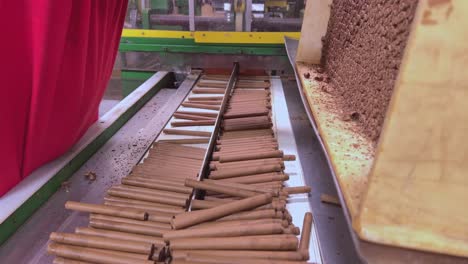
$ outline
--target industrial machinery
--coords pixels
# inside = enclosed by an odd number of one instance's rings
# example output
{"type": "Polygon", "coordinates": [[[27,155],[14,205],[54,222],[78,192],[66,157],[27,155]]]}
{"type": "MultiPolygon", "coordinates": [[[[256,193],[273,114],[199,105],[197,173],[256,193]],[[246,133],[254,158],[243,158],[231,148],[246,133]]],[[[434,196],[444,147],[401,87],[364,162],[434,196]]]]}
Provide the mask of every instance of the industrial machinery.
{"type": "Polygon", "coordinates": [[[396,4],[390,1],[356,1],[351,4],[333,0],[153,1],[131,1],[119,48],[118,65],[124,98],[118,105],[102,116],[73,150],[32,177],[43,184],[28,192],[38,198],[17,203],[22,194],[14,193],[0,199],[0,204],[18,204],[9,207],[0,226],[0,263],[53,263],[71,263],[76,260],[95,263],[294,263],[468,263],[466,215],[460,202],[467,198],[465,156],[466,90],[466,39],[468,27],[468,3],[463,0],[441,1],[419,0],[396,4]],[[58,179],[68,179],[58,187],[58,179]]]}

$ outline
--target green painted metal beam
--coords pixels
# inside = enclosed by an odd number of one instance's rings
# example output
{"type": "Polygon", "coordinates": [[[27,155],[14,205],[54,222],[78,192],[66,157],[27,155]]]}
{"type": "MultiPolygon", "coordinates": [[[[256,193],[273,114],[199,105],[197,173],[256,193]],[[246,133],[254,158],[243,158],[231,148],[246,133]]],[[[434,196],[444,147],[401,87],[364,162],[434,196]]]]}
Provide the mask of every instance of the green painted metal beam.
{"type": "Polygon", "coordinates": [[[69,178],[95,153],[139,110],[161,89],[167,87],[172,81],[172,75],[166,74],[158,83],[122,114],[108,127],[78,154],[72,159],[55,175],[24,203],[10,216],[0,225],[0,245],[2,244],[39,208],[61,187],[61,184],[69,178]]]}
{"type": "Polygon", "coordinates": [[[172,53],[193,53],[216,54],[239,55],[247,55],[276,56],[287,56],[284,45],[268,44],[215,44],[197,43],[192,39],[186,39],[182,38],[178,39],[172,38],[150,38],[128,37],[123,37],[120,42],[119,51],[124,52],[132,52],[130,51],[145,52],[172,53]]]}
{"type": "Polygon", "coordinates": [[[142,80],[144,81],[151,77],[153,74],[154,76],[155,71],[143,71],[125,70],[121,70],[121,79],[130,80],[142,80]]]}
{"type": "Polygon", "coordinates": [[[129,52],[133,51],[146,52],[173,53],[193,53],[216,54],[244,55],[253,55],[276,56],[287,56],[285,49],[282,47],[275,48],[265,47],[256,47],[234,46],[224,46],[202,45],[176,45],[154,44],[135,44],[121,43],[118,51],[125,52],[129,52]]]}

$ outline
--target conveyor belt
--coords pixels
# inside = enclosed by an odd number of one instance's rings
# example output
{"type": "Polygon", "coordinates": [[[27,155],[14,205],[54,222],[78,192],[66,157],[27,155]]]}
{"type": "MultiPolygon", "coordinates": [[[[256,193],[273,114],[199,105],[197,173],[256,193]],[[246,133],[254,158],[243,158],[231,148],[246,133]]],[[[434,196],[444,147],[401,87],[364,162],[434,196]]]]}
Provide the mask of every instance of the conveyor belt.
{"type": "MultiPolygon", "coordinates": [[[[306,214],[300,241],[298,240],[299,228],[291,223],[292,218],[286,207],[287,198],[291,194],[311,192],[307,186],[285,187],[284,183],[289,177],[283,170],[286,162],[296,159],[294,155],[287,155],[278,149],[278,143],[272,127],[269,81],[262,78],[238,78],[231,92],[231,86],[237,78],[234,73],[225,86],[224,94],[228,97],[208,95],[189,95],[186,101],[195,103],[182,103],[184,107],[197,107],[202,112],[179,110],[175,114],[189,115],[192,121],[172,120],[164,131],[170,138],[160,137],[143,161],[134,168],[131,174],[121,180],[121,184],[110,187],[102,205],[71,202],[66,202],[66,208],[90,213],[89,227],[78,227],[74,234],[54,233],[50,235],[49,253],[56,255],[55,263],[110,263],[153,263],[157,261],[176,263],[302,263],[308,260],[309,242],[312,225],[312,214],[306,214]],[[192,125],[200,125],[200,121],[209,121],[210,127],[199,131],[192,125]],[[172,128],[184,121],[189,129],[172,128]],[[214,119],[214,112],[207,110],[222,110],[214,119]],[[194,190],[196,195],[191,200],[191,195],[194,190]],[[197,144],[191,146],[181,144],[197,144]]],[[[218,89],[222,85],[205,85],[211,80],[209,76],[204,76],[195,89],[218,89]]]]}

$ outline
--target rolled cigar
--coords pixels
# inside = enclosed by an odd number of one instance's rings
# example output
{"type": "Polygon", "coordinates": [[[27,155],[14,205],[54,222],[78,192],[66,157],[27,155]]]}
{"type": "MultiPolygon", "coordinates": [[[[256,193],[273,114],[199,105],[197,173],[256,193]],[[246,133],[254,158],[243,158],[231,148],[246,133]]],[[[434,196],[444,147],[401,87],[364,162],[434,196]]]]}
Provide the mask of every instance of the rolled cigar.
{"type": "Polygon", "coordinates": [[[120,207],[125,207],[124,204],[131,208],[139,209],[144,210],[148,212],[153,212],[154,211],[172,214],[176,214],[184,211],[183,207],[164,204],[147,202],[145,201],[135,200],[118,197],[110,196],[106,196],[104,199],[106,203],[109,202],[109,205],[113,205],[110,203],[119,203],[119,205],[114,205],[120,207]]]}
{"type": "Polygon", "coordinates": [[[82,261],[84,261],[101,264],[126,264],[130,263],[141,264],[149,264],[154,262],[152,261],[146,260],[139,257],[144,255],[109,250],[95,249],[78,246],[64,245],[62,244],[50,243],[47,250],[49,255],[50,254],[62,257],[82,261]]]}
{"type": "Polygon", "coordinates": [[[123,232],[105,230],[101,229],[97,229],[86,227],[77,227],[75,230],[76,233],[79,234],[95,236],[112,239],[123,240],[128,241],[141,242],[153,244],[158,247],[161,247],[165,246],[165,243],[161,237],[156,237],[145,235],[141,235],[123,232]]]}
{"type": "Polygon", "coordinates": [[[91,227],[95,228],[115,231],[132,233],[137,234],[153,236],[157,236],[161,237],[162,235],[167,229],[156,228],[140,225],[124,223],[111,221],[99,220],[95,219],[91,219],[89,223],[91,227]]]}
{"type": "MultiPolygon", "coordinates": [[[[201,155],[201,156],[205,153],[205,149],[195,147],[183,146],[173,144],[169,143],[157,143],[153,146],[159,151],[164,149],[176,156],[180,155],[181,154],[194,154],[195,156],[188,158],[197,158],[197,156],[201,155]]],[[[198,158],[201,159],[203,158],[198,158]]]]}
{"type": "Polygon", "coordinates": [[[282,189],[287,192],[289,194],[295,194],[306,193],[310,193],[311,191],[311,187],[309,186],[300,186],[296,187],[286,187],[282,189]]]}
{"type": "Polygon", "coordinates": [[[298,261],[303,260],[303,256],[299,252],[293,251],[265,251],[243,250],[171,250],[171,255],[173,259],[178,259],[185,258],[186,253],[196,253],[210,255],[215,256],[224,257],[228,259],[232,257],[237,257],[242,256],[248,258],[262,259],[281,260],[285,260],[298,261]]]}
{"type": "Polygon", "coordinates": [[[171,249],[178,250],[178,249],[195,250],[203,250],[207,249],[218,250],[296,250],[298,242],[296,237],[291,235],[292,236],[284,236],[276,238],[269,236],[265,238],[261,236],[237,237],[221,237],[199,238],[191,238],[175,239],[171,240],[170,245],[171,249]]]}
{"type": "MultiPolygon", "coordinates": [[[[207,112],[191,111],[189,111],[179,110],[174,113],[176,114],[185,114],[199,116],[214,118],[216,118],[218,115],[218,113],[211,112],[207,112]]],[[[220,101],[219,101],[215,101],[213,102],[220,103],[220,101]]],[[[206,100],[205,102],[207,102],[206,100]]]]}
{"type": "Polygon", "coordinates": [[[185,181],[185,185],[189,187],[205,190],[215,191],[215,192],[227,194],[239,197],[244,197],[242,198],[251,197],[259,194],[261,193],[246,190],[233,187],[229,187],[221,185],[218,185],[214,182],[205,182],[188,179],[185,181]]]}
{"type": "Polygon", "coordinates": [[[238,139],[234,137],[228,138],[225,137],[232,136],[244,136],[253,137],[258,136],[256,137],[269,135],[270,136],[274,135],[274,133],[272,129],[260,129],[258,130],[243,131],[227,132],[223,132],[221,136],[221,138],[231,140],[238,140],[238,139]]]}
{"type": "Polygon", "coordinates": [[[222,82],[210,82],[200,81],[197,83],[197,87],[205,88],[226,88],[227,84],[228,83],[222,82]]]}
{"type": "Polygon", "coordinates": [[[142,225],[150,227],[152,227],[164,229],[171,229],[170,225],[166,224],[162,222],[144,221],[135,220],[124,218],[115,217],[102,215],[96,214],[91,214],[90,216],[90,220],[101,220],[119,222],[131,224],[142,225]]]}
{"type": "Polygon", "coordinates": [[[285,161],[292,161],[296,160],[296,156],[294,155],[284,155],[283,158],[285,161]]]}
{"type": "Polygon", "coordinates": [[[248,144],[235,145],[233,144],[227,145],[222,145],[216,146],[216,151],[220,151],[218,152],[220,153],[238,152],[243,150],[245,151],[248,150],[252,150],[265,149],[275,150],[278,149],[279,144],[275,143],[265,142],[266,143],[260,142],[256,143],[248,144]]]}
{"type": "Polygon", "coordinates": [[[171,165],[175,163],[184,162],[184,164],[187,164],[188,168],[192,169],[199,168],[201,165],[201,160],[179,157],[171,156],[171,154],[164,151],[160,151],[159,155],[153,155],[148,157],[143,161],[145,162],[136,166],[143,166],[159,165],[157,166],[166,165],[171,165]]]}
{"type": "Polygon", "coordinates": [[[244,212],[233,214],[227,216],[216,220],[217,221],[223,221],[244,220],[253,220],[269,218],[270,219],[275,219],[273,218],[282,219],[283,217],[283,212],[281,211],[277,211],[273,209],[267,209],[263,210],[256,210],[244,212]]]}
{"type": "Polygon", "coordinates": [[[262,116],[271,114],[270,113],[270,111],[266,109],[265,110],[261,110],[249,111],[233,113],[225,113],[223,116],[224,119],[236,118],[243,117],[262,116]]]}
{"type": "Polygon", "coordinates": [[[283,156],[283,152],[279,150],[275,150],[273,151],[269,151],[251,154],[252,153],[246,153],[242,155],[221,156],[219,160],[221,163],[228,162],[238,161],[249,160],[261,159],[270,158],[282,158],[283,156]]]}
{"type": "Polygon", "coordinates": [[[218,179],[222,179],[235,177],[251,175],[264,173],[275,172],[280,172],[282,169],[280,165],[265,165],[263,166],[255,166],[242,168],[232,169],[224,169],[220,171],[215,171],[210,173],[209,178],[214,180],[218,179]]]}
{"type": "Polygon", "coordinates": [[[120,207],[105,205],[90,204],[70,201],[65,202],[65,208],[70,210],[74,210],[83,212],[94,213],[113,216],[126,218],[140,220],[147,220],[148,215],[145,211],[136,209],[128,208],[124,210],[120,207]]]}
{"type": "Polygon", "coordinates": [[[185,107],[196,108],[204,109],[215,110],[219,110],[220,108],[219,106],[215,105],[205,105],[200,103],[196,103],[184,102],[180,104],[185,107]]]}
{"type": "Polygon", "coordinates": [[[163,234],[163,239],[167,242],[174,239],[186,238],[195,237],[229,237],[246,236],[261,235],[280,234],[283,232],[283,228],[281,224],[277,223],[269,223],[267,224],[260,224],[245,226],[237,226],[211,227],[191,229],[177,230],[173,231],[169,231],[163,234]]]}
{"type": "Polygon", "coordinates": [[[283,232],[284,234],[288,234],[299,235],[300,233],[300,229],[297,227],[294,226],[290,226],[288,227],[284,229],[283,228],[283,232]]]}
{"type": "Polygon", "coordinates": [[[287,174],[281,173],[264,173],[266,174],[261,174],[246,176],[231,178],[221,179],[218,181],[233,182],[245,184],[249,184],[262,183],[280,181],[286,181],[290,178],[287,174]]]}
{"type": "Polygon", "coordinates": [[[213,120],[213,117],[209,117],[197,115],[186,114],[174,113],[173,116],[174,118],[183,119],[198,121],[199,120],[213,120]]]}
{"type": "Polygon", "coordinates": [[[56,257],[53,261],[53,264],[92,264],[94,263],[89,262],[74,260],[60,257],[56,257]]]}
{"type": "Polygon", "coordinates": [[[223,88],[195,88],[191,91],[195,94],[223,94],[225,93],[225,89],[223,88]]]}
{"type": "Polygon", "coordinates": [[[189,263],[193,263],[216,264],[299,264],[306,264],[306,261],[297,261],[277,260],[267,259],[269,260],[254,258],[247,258],[243,256],[232,257],[228,259],[220,256],[214,256],[209,254],[205,255],[197,253],[187,253],[184,259],[186,261],[189,263]]]}
{"type": "Polygon", "coordinates": [[[217,101],[223,100],[224,97],[222,96],[200,96],[196,97],[192,96],[194,97],[188,97],[188,101],[198,101],[202,100],[200,101],[207,100],[219,100],[217,101]]]}
{"type": "Polygon", "coordinates": [[[142,181],[146,183],[155,183],[169,185],[179,187],[188,188],[184,186],[184,181],[178,181],[177,178],[172,177],[172,175],[166,175],[166,177],[153,177],[151,178],[144,175],[140,175],[135,173],[132,173],[125,178],[130,179],[137,181],[142,181]]]}
{"type": "Polygon", "coordinates": [[[209,138],[183,138],[179,139],[159,139],[158,142],[168,142],[178,144],[204,144],[209,143],[209,138]]]}
{"type": "MultiPolygon", "coordinates": [[[[120,190],[114,190],[110,189],[107,193],[112,196],[113,196],[132,199],[152,202],[178,206],[185,207],[186,205],[186,200],[184,199],[180,199],[172,197],[168,197],[149,195],[151,194],[141,193],[131,192],[120,190]]],[[[121,207],[119,207],[119,210],[121,210],[121,207]]],[[[96,212],[99,213],[101,212],[96,212]]],[[[146,216],[147,218],[147,213],[146,216]]]]}
{"type": "Polygon", "coordinates": [[[181,186],[168,185],[155,182],[144,182],[140,180],[136,180],[131,178],[132,177],[129,178],[125,177],[127,178],[122,178],[122,184],[141,187],[149,188],[157,190],[162,190],[176,192],[178,193],[191,194],[192,190],[191,188],[188,188],[181,186]]]}
{"type": "Polygon", "coordinates": [[[156,191],[153,189],[146,188],[127,185],[116,185],[110,188],[112,189],[121,190],[131,192],[144,193],[157,196],[166,197],[171,197],[182,199],[187,199],[187,194],[183,194],[174,192],[165,191],[159,190],[161,191],[156,191]]]}
{"type": "Polygon", "coordinates": [[[223,127],[225,132],[226,131],[235,131],[242,130],[255,129],[268,128],[272,127],[272,124],[270,123],[257,123],[259,124],[254,124],[236,125],[229,125],[225,124],[223,127]]]}
{"type": "Polygon", "coordinates": [[[233,145],[241,143],[247,144],[248,143],[255,143],[259,142],[268,143],[277,143],[273,135],[269,129],[263,129],[259,130],[255,130],[237,131],[225,132],[220,136],[220,140],[217,141],[218,144],[229,144],[229,143],[233,145]],[[252,133],[246,133],[250,131],[252,133]]]}
{"type": "Polygon", "coordinates": [[[170,135],[181,135],[192,136],[207,137],[211,136],[211,132],[207,131],[201,131],[191,130],[179,129],[167,128],[163,130],[164,133],[170,135]]]}
{"type": "MultiPolygon", "coordinates": [[[[251,117],[237,118],[225,120],[225,123],[233,124],[238,123],[240,123],[265,122],[265,121],[270,122],[271,120],[271,118],[267,116],[260,116],[256,117],[251,117]]],[[[245,107],[244,105],[243,107],[245,107]]]]}
{"type": "Polygon", "coordinates": [[[218,106],[220,105],[222,101],[212,100],[201,100],[197,101],[189,101],[190,103],[194,103],[208,105],[218,105],[218,106]]]}
{"type": "Polygon", "coordinates": [[[235,187],[233,188],[249,191],[256,193],[272,193],[272,191],[267,189],[251,186],[247,184],[232,183],[228,183],[220,181],[213,180],[207,179],[202,180],[207,183],[211,183],[227,187],[235,187]]]}
{"type": "Polygon", "coordinates": [[[341,206],[340,202],[338,198],[338,197],[327,194],[321,194],[321,202],[331,204],[338,206],[341,206]]]}
{"type": "Polygon", "coordinates": [[[79,246],[101,249],[105,249],[125,252],[145,254],[149,257],[153,251],[153,244],[142,242],[134,242],[130,241],[113,239],[105,238],[97,236],[93,236],[80,234],[74,234],[60,233],[52,232],[50,236],[50,240],[61,244],[65,244],[79,246]]]}
{"type": "Polygon", "coordinates": [[[270,147],[272,146],[264,146],[266,147],[256,148],[240,149],[234,150],[230,150],[215,152],[213,153],[212,158],[213,160],[218,161],[221,156],[229,156],[242,155],[245,153],[249,153],[253,155],[255,153],[263,153],[269,151],[274,151],[277,149],[270,147]]]}
{"type": "Polygon", "coordinates": [[[221,163],[213,161],[210,164],[210,169],[213,170],[220,170],[234,168],[238,168],[244,166],[255,166],[274,165],[278,165],[283,169],[285,168],[284,163],[284,162],[279,159],[274,158],[272,159],[264,159],[249,161],[234,162],[226,163],[221,164],[221,163]]]}
{"type": "Polygon", "coordinates": [[[254,208],[272,202],[272,194],[261,194],[252,197],[243,199],[239,201],[235,201],[208,209],[197,211],[188,212],[181,214],[175,216],[171,223],[172,227],[175,229],[179,229],[191,226],[200,223],[207,221],[216,219],[238,212],[254,208]]]}
{"type": "Polygon", "coordinates": [[[192,126],[211,126],[215,124],[215,120],[200,120],[198,121],[177,121],[171,122],[171,126],[175,127],[192,126]]]}
{"type": "Polygon", "coordinates": [[[303,256],[305,261],[309,259],[309,247],[311,232],[313,219],[312,216],[313,215],[309,212],[305,214],[303,222],[303,228],[301,237],[298,250],[303,256]]]}
{"type": "Polygon", "coordinates": [[[227,227],[232,226],[247,225],[264,224],[273,223],[280,224],[284,227],[282,228],[286,228],[291,224],[286,221],[288,220],[276,219],[270,219],[266,218],[266,219],[244,220],[221,221],[206,222],[193,226],[189,227],[188,229],[206,228],[211,227],[227,227]]]}

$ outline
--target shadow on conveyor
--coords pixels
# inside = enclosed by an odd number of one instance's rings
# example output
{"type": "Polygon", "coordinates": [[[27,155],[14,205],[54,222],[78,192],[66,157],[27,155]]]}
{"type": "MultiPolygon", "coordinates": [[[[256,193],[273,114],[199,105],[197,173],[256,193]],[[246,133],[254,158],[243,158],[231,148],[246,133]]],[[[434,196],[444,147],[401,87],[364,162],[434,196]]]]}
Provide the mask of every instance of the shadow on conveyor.
{"type": "Polygon", "coordinates": [[[361,262],[355,250],[342,208],[332,205],[325,204],[320,201],[320,195],[323,193],[337,196],[337,192],[333,182],[332,176],[323,151],[315,133],[309,121],[299,94],[296,81],[294,80],[282,79],[283,87],[289,112],[289,115],[295,137],[297,148],[305,179],[306,185],[312,186],[312,190],[309,200],[311,205],[315,223],[318,234],[323,263],[338,264],[357,264],[361,262]]]}

